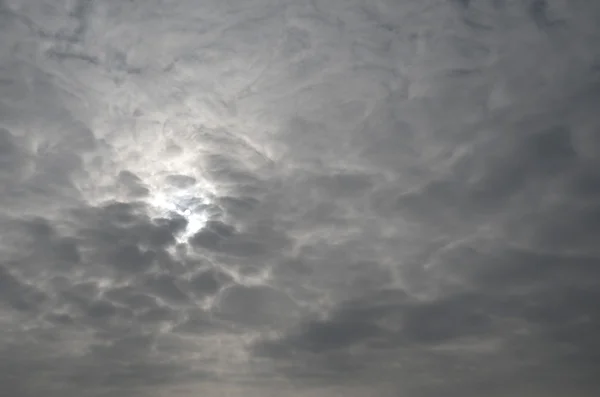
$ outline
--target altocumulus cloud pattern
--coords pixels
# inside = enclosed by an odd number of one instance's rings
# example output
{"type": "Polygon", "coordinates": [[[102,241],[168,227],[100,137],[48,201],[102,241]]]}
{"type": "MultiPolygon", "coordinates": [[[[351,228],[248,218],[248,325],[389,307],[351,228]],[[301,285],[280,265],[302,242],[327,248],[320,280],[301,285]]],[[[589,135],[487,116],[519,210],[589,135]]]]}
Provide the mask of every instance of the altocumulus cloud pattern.
{"type": "Polygon", "coordinates": [[[0,395],[8,397],[307,397],[311,396],[454,397],[592,397],[600,393],[600,117],[600,1],[581,0],[0,0],[0,395]]]}

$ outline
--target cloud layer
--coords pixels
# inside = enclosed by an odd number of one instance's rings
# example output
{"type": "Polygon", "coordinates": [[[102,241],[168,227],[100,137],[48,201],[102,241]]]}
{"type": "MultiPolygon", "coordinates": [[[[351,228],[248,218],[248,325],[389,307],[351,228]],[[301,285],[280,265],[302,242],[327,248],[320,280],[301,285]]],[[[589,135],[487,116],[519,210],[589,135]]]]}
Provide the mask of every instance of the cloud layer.
{"type": "Polygon", "coordinates": [[[0,385],[10,396],[355,396],[597,396],[600,317],[596,308],[600,295],[600,123],[596,108],[600,98],[600,7],[589,1],[511,0],[190,1],[0,0],[0,385]]]}

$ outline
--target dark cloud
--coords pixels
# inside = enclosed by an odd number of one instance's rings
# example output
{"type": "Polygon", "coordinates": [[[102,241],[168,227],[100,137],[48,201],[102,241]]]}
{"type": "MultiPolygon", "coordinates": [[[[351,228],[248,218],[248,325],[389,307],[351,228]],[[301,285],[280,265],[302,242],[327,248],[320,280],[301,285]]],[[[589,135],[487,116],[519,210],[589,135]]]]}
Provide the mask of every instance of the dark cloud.
{"type": "Polygon", "coordinates": [[[283,292],[277,290],[266,286],[232,286],[225,289],[217,302],[217,308],[215,315],[222,319],[234,322],[238,322],[253,327],[265,327],[267,328],[288,325],[299,317],[300,311],[295,302],[283,292]]]}
{"type": "Polygon", "coordinates": [[[199,297],[216,294],[221,288],[233,281],[232,277],[228,274],[214,269],[206,269],[208,270],[201,271],[193,275],[189,282],[190,291],[195,295],[199,297]]]}
{"type": "Polygon", "coordinates": [[[137,197],[143,197],[148,195],[149,191],[147,187],[145,187],[143,181],[137,176],[133,173],[124,169],[123,171],[120,171],[118,177],[119,181],[127,191],[128,196],[137,197]]]}

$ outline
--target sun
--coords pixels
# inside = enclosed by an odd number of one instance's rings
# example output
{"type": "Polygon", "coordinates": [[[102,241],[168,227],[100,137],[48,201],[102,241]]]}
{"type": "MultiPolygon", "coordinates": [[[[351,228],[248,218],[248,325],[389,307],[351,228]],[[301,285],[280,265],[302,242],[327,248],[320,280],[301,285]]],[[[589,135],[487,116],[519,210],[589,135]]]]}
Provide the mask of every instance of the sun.
{"type": "Polygon", "coordinates": [[[188,239],[200,231],[206,224],[215,207],[209,194],[203,186],[192,178],[175,180],[167,177],[162,183],[152,187],[148,201],[151,209],[155,216],[167,218],[181,217],[187,221],[185,229],[177,235],[178,242],[187,242],[188,239]]]}

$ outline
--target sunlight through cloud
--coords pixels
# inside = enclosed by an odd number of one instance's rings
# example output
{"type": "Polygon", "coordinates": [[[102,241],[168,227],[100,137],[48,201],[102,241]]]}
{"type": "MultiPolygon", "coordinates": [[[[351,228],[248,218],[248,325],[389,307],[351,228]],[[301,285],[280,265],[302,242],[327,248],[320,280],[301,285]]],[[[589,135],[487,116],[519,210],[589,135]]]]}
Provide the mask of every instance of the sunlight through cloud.
{"type": "Polygon", "coordinates": [[[169,218],[176,217],[180,217],[186,220],[186,227],[177,237],[180,242],[185,242],[204,227],[209,218],[209,210],[212,203],[209,197],[199,184],[195,184],[190,186],[175,186],[166,181],[165,185],[154,189],[150,192],[149,202],[152,211],[158,216],[169,218]]]}

